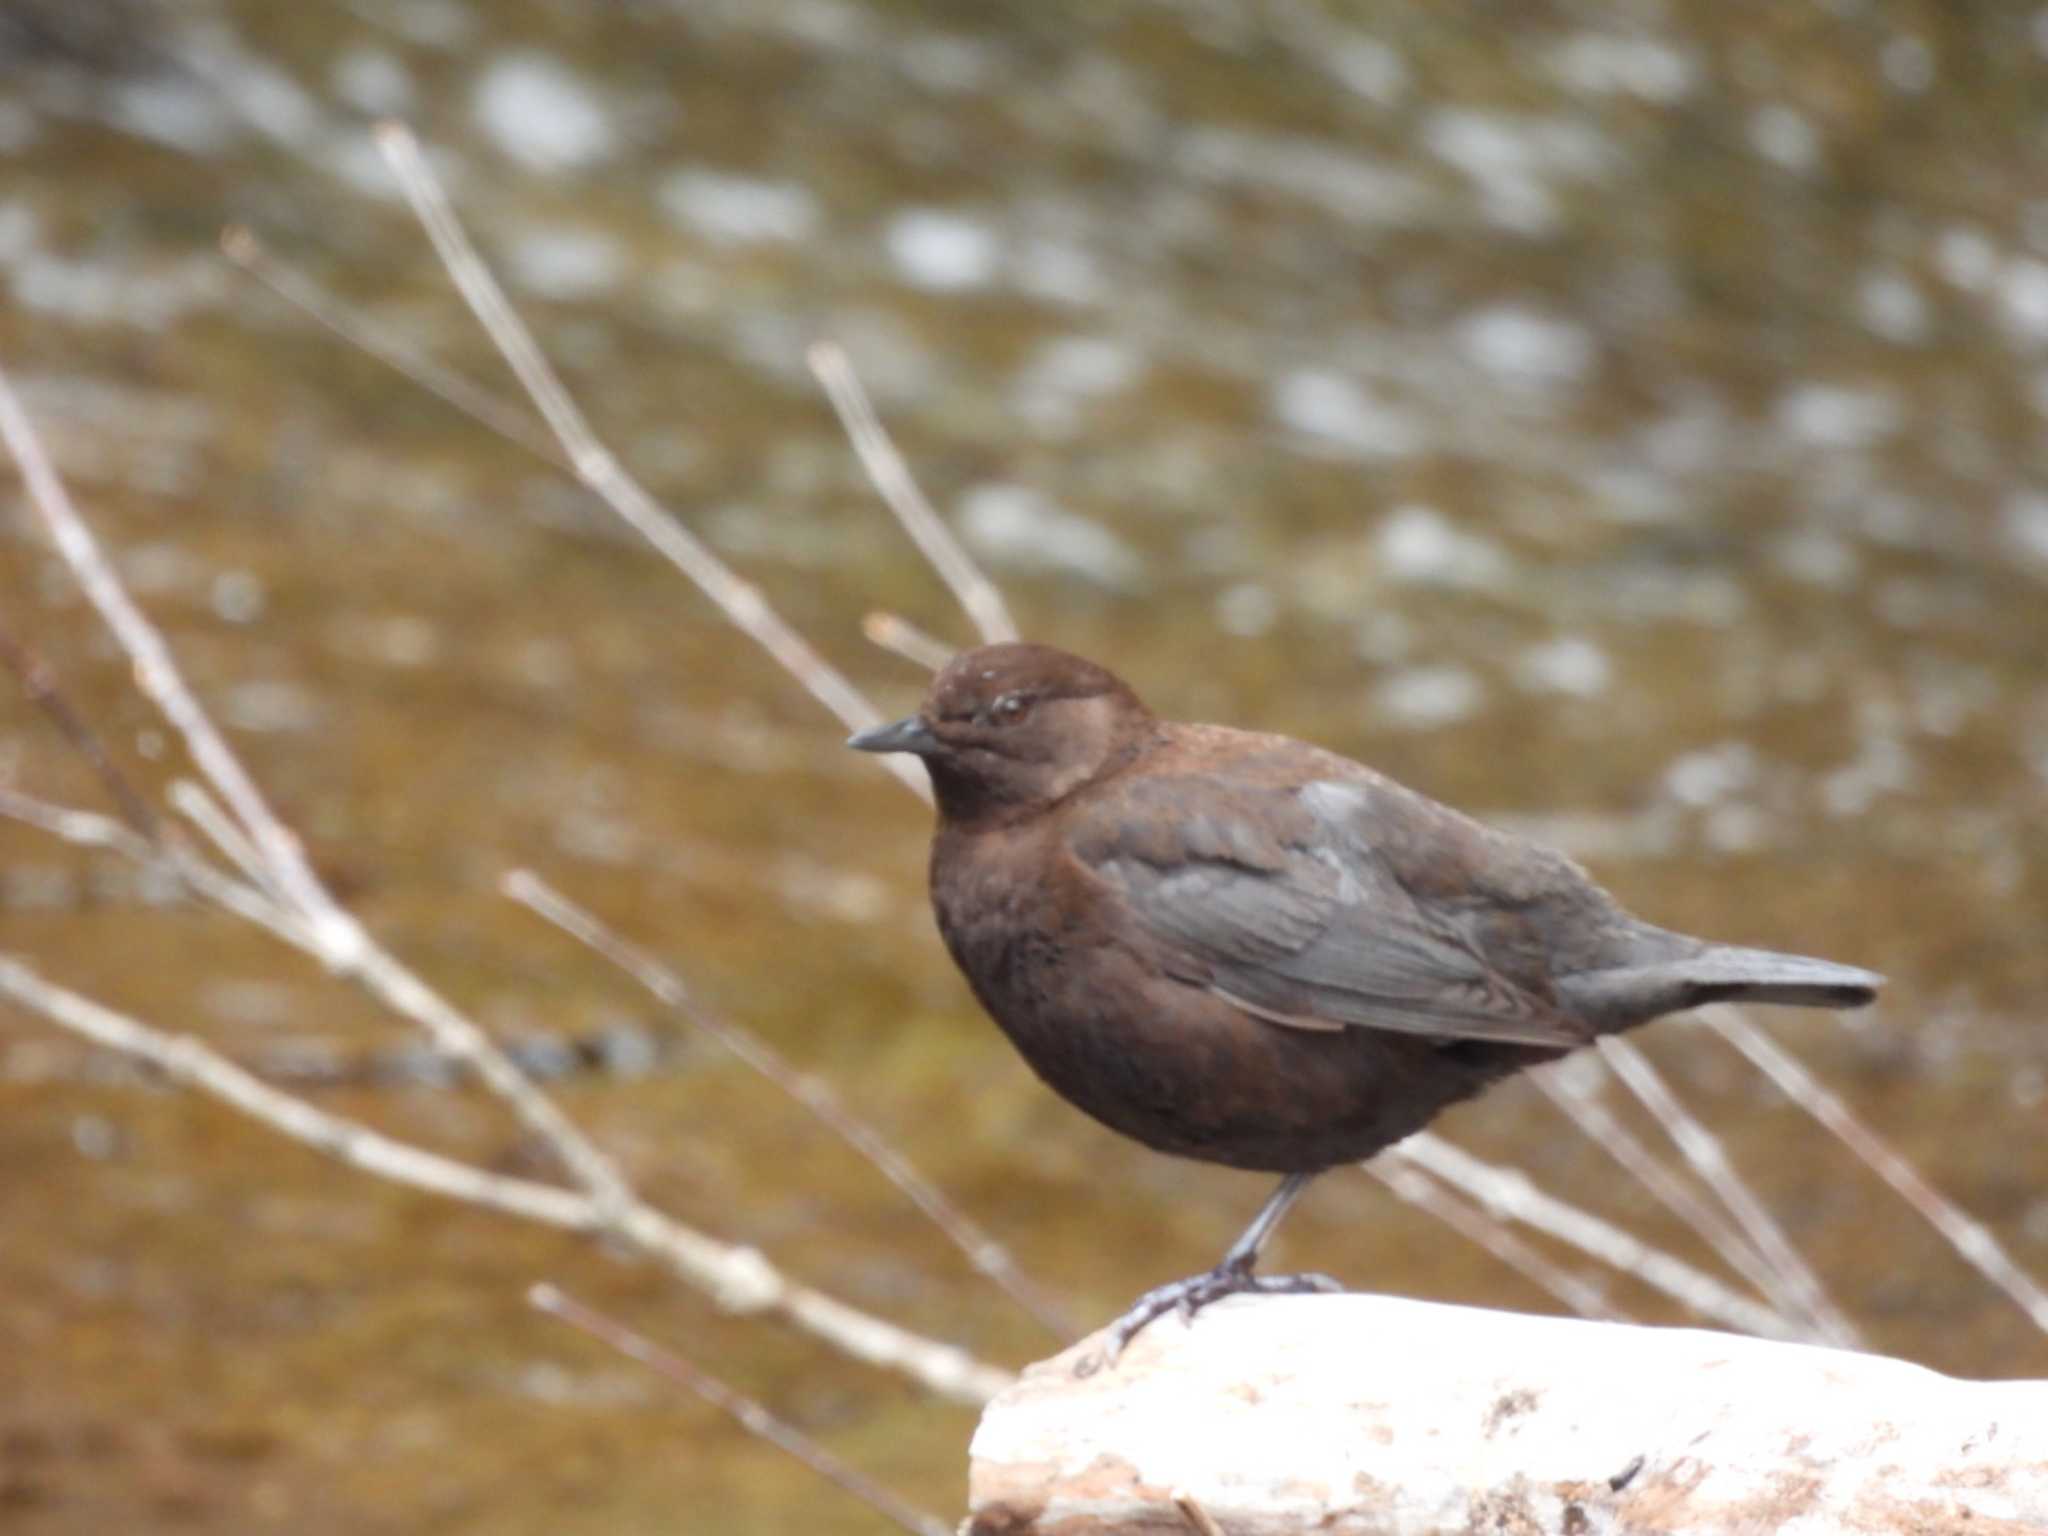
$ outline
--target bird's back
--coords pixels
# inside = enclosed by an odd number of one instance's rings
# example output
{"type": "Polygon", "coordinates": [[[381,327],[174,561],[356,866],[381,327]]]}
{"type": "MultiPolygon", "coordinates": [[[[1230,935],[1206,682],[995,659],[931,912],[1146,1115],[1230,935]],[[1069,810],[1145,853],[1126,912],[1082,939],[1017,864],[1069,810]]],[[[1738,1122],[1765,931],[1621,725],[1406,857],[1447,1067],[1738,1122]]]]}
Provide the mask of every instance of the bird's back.
{"type": "Polygon", "coordinates": [[[1488,825],[1352,759],[1291,738],[1212,725],[1177,725],[1162,734],[1156,747],[1126,771],[1133,777],[1205,779],[1288,796],[1320,813],[1327,856],[1375,860],[1419,908],[1460,936],[1501,973],[1533,991],[1548,994],[1552,977],[1651,959],[1676,959],[1699,948],[1693,941],[1643,922],[1627,913],[1579,864],[1558,850],[1488,825]]]}

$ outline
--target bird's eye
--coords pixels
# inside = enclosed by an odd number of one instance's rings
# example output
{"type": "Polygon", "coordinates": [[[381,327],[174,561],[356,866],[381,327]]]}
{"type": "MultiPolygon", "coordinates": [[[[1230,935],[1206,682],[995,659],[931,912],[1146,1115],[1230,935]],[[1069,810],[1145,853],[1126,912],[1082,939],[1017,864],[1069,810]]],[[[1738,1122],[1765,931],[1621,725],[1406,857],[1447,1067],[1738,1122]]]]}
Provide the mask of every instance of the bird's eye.
{"type": "Polygon", "coordinates": [[[1021,719],[1029,712],[1031,700],[1022,693],[1013,692],[1000,696],[990,707],[990,717],[998,724],[1006,725],[1014,723],[1021,719]]]}

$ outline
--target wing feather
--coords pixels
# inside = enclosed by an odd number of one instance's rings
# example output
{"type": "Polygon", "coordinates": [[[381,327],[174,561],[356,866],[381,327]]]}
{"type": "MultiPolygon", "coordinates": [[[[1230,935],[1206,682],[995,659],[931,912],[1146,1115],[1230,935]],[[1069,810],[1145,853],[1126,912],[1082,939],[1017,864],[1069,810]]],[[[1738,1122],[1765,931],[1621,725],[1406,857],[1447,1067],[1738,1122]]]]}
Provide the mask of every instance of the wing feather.
{"type": "Polygon", "coordinates": [[[1084,867],[1115,888],[1168,973],[1220,993],[1249,1014],[1283,1026],[1322,1030],[1356,1026],[1443,1038],[1558,1046],[1582,1042],[1585,1030],[1545,998],[1500,974],[1447,916],[1416,900],[1372,841],[1367,786],[1333,782],[1267,787],[1198,776],[1144,777],[1130,779],[1068,827],[1069,850],[1084,867]]]}

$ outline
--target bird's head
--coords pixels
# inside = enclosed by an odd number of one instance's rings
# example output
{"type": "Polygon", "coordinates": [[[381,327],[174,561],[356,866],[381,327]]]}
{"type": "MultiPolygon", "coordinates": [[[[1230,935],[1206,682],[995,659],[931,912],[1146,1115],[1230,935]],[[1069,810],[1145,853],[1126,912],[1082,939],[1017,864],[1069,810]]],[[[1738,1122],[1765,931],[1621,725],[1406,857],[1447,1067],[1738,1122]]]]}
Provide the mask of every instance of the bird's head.
{"type": "Polygon", "coordinates": [[[1111,672],[1080,657],[1040,644],[1004,643],[962,652],[938,673],[917,715],[854,735],[847,744],[863,751],[914,753],[926,761],[942,814],[955,824],[1007,820],[1053,804],[1127,760],[1151,733],[1154,718],[1129,687],[1111,672]]]}

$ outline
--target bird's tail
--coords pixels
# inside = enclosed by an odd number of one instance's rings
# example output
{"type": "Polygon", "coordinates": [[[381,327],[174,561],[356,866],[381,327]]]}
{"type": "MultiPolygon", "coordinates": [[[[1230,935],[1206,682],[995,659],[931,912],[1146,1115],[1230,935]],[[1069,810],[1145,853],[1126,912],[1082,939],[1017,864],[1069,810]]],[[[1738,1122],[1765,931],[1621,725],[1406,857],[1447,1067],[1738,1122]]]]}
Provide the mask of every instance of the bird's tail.
{"type": "Polygon", "coordinates": [[[1859,1008],[1873,1002],[1885,978],[1871,971],[1814,958],[1741,947],[1702,945],[1695,953],[1657,963],[1583,972],[1564,979],[1561,987],[1581,1015],[1603,1032],[1629,1027],[1664,1014],[1716,1002],[1751,1002],[1835,1009],[1859,1008]]]}

